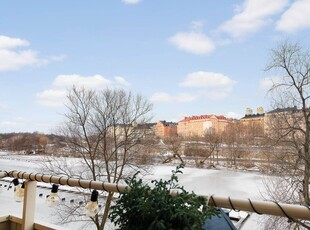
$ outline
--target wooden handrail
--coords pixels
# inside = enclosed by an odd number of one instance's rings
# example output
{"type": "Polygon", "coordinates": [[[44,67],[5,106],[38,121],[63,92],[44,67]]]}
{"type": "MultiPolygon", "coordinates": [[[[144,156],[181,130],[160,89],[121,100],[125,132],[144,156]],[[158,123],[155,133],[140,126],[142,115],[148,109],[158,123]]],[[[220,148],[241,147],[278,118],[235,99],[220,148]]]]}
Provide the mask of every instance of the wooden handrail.
{"type": "MultiPolygon", "coordinates": [[[[310,220],[310,207],[305,206],[296,204],[290,204],[280,203],[273,201],[262,201],[247,199],[239,199],[214,195],[211,196],[199,195],[205,198],[208,203],[208,205],[223,208],[253,212],[260,214],[265,214],[285,217],[295,219],[310,220]]],[[[0,174],[0,178],[5,177],[19,178],[22,179],[40,182],[53,183],[75,187],[87,188],[92,189],[101,190],[109,192],[113,192],[124,193],[127,188],[128,192],[131,188],[125,185],[103,182],[65,177],[61,176],[61,177],[43,174],[35,173],[30,173],[18,171],[3,172],[3,170],[0,174]]],[[[171,195],[177,195],[176,191],[171,191],[171,195]]]]}

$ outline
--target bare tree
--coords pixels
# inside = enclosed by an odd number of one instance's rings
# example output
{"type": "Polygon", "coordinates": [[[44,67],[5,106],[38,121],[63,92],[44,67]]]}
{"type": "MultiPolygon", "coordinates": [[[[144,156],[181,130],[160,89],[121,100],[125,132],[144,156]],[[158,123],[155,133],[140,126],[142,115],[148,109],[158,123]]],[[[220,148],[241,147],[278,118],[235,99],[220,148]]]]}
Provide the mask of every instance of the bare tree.
{"type": "Polygon", "coordinates": [[[243,143],[248,145],[252,144],[251,145],[255,144],[256,145],[263,141],[264,139],[264,129],[263,125],[256,123],[253,122],[246,125],[244,124],[242,124],[242,135],[243,143]]]}
{"type": "Polygon", "coordinates": [[[215,133],[206,134],[205,137],[206,140],[209,148],[210,156],[211,154],[210,161],[210,165],[214,167],[215,157],[215,152],[217,155],[217,164],[219,164],[218,158],[218,154],[220,150],[221,142],[222,144],[222,135],[219,133],[217,133],[213,132],[215,133]]]}
{"type": "Polygon", "coordinates": [[[167,163],[172,161],[173,158],[176,158],[180,160],[182,165],[183,163],[184,165],[184,161],[182,157],[181,156],[180,152],[182,148],[182,143],[183,139],[184,138],[176,136],[178,137],[168,137],[163,140],[166,145],[168,149],[168,150],[172,152],[172,156],[167,156],[166,160],[165,158],[163,162],[163,163],[167,163]]]}
{"type": "MultiPolygon", "coordinates": [[[[271,51],[271,60],[266,69],[268,71],[275,70],[282,80],[274,82],[272,87],[269,92],[272,97],[272,105],[275,109],[266,115],[267,131],[268,137],[274,140],[274,143],[280,151],[277,155],[278,171],[282,176],[278,178],[285,184],[285,192],[278,196],[279,201],[283,201],[310,206],[309,190],[310,176],[310,77],[310,52],[304,49],[298,44],[293,44],[286,42],[271,51]]],[[[310,229],[310,223],[297,220],[289,220],[294,224],[310,229]]],[[[272,190],[276,192],[280,188],[272,190]]]]}
{"type": "Polygon", "coordinates": [[[217,163],[218,161],[218,154],[222,139],[221,135],[215,132],[208,132],[202,137],[201,142],[204,143],[203,148],[203,158],[195,161],[197,167],[203,167],[203,164],[204,166],[206,160],[209,159],[209,167],[215,167],[214,163],[215,159],[215,153],[217,153],[217,163]]]}
{"type": "MultiPolygon", "coordinates": [[[[64,161],[51,161],[50,170],[61,175],[65,175],[78,178],[105,181],[111,183],[117,183],[125,177],[130,169],[136,169],[133,160],[138,147],[141,143],[140,139],[144,134],[136,128],[137,124],[141,124],[147,122],[150,118],[148,114],[152,110],[152,105],[140,95],[134,95],[130,92],[118,89],[106,89],[99,92],[73,87],[68,94],[68,100],[67,107],[68,111],[65,115],[66,120],[61,128],[61,134],[66,136],[67,147],[78,157],[82,158],[82,162],[75,162],[75,165],[70,164],[64,165],[64,161]]],[[[107,221],[109,209],[113,199],[113,192],[106,193],[105,205],[100,214],[91,219],[98,229],[103,230],[107,221]]],[[[74,214],[79,217],[82,213],[71,209],[70,218],[63,218],[64,222],[74,221],[74,214]]]]}
{"type": "Polygon", "coordinates": [[[229,124],[228,124],[223,135],[223,138],[224,142],[227,146],[228,156],[227,156],[230,161],[230,164],[236,166],[237,162],[237,158],[241,158],[244,154],[244,153],[241,149],[242,140],[243,128],[241,123],[239,122],[234,122],[229,124]]]}

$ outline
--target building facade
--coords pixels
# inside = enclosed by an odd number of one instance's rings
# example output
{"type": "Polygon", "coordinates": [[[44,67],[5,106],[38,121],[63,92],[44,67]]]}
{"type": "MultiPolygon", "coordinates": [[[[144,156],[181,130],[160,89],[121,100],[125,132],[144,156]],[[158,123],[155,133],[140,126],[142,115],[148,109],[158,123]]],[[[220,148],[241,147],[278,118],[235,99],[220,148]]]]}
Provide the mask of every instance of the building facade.
{"type": "MultiPolygon", "coordinates": [[[[264,129],[266,134],[271,137],[280,137],[293,138],[297,138],[304,135],[306,128],[306,120],[304,116],[303,111],[295,106],[296,107],[278,108],[270,111],[266,114],[265,119],[265,125],[264,129]]],[[[306,114],[309,114],[309,111],[306,111],[306,114]]]]}
{"type": "Polygon", "coordinates": [[[153,126],[155,135],[161,138],[173,137],[177,136],[177,123],[173,122],[168,122],[164,120],[165,121],[159,121],[153,126]]]}
{"type": "Polygon", "coordinates": [[[265,113],[263,107],[258,107],[256,113],[253,113],[253,111],[251,108],[247,108],[246,111],[245,116],[240,119],[240,121],[242,125],[245,130],[248,130],[248,135],[252,134],[251,135],[259,137],[264,135],[265,123],[265,113]]]}
{"type": "Polygon", "coordinates": [[[229,123],[231,121],[224,116],[220,115],[221,116],[215,115],[199,115],[201,116],[196,116],[186,117],[182,120],[178,122],[178,135],[181,136],[185,137],[192,136],[197,136],[199,137],[203,136],[208,133],[220,133],[224,132],[225,128],[229,123]]]}

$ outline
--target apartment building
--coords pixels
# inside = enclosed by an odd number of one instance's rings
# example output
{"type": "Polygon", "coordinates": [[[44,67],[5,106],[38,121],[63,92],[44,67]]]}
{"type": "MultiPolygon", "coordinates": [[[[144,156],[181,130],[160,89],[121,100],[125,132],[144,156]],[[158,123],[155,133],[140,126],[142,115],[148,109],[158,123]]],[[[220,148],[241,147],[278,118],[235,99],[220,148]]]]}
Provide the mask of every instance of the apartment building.
{"type": "Polygon", "coordinates": [[[246,111],[245,116],[240,119],[240,121],[242,125],[245,130],[248,130],[248,135],[261,136],[265,135],[264,134],[265,124],[265,113],[263,107],[258,107],[256,113],[253,113],[253,111],[251,108],[247,108],[246,111]]]}
{"type": "Polygon", "coordinates": [[[213,115],[205,115],[186,117],[182,120],[178,122],[178,135],[183,137],[190,136],[199,136],[199,137],[203,136],[207,133],[222,133],[230,122],[230,120],[225,117],[226,116],[220,115],[220,116],[211,114],[213,115]]]}
{"type": "MultiPolygon", "coordinates": [[[[304,132],[306,128],[306,124],[304,116],[303,111],[295,106],[295,107],[278,108],[270,111],[266,114],[265,119],[265,127],[264,125],[265,134],[272,137],[283,137],[292,138],[292,137],[296,138],[304,135],[304,132]]],[[[309,114],[309,110],[305,113],[309,114]]]]}
{"type": "Polygon", "coordinates": [[[153,128],[154,130],[155,135],[162,138],[171,137],[177,136],[177,126],[178,124],[174,122],[168,122],[164,120],[163,121],[159,121],[155,124],[153,128]]]}

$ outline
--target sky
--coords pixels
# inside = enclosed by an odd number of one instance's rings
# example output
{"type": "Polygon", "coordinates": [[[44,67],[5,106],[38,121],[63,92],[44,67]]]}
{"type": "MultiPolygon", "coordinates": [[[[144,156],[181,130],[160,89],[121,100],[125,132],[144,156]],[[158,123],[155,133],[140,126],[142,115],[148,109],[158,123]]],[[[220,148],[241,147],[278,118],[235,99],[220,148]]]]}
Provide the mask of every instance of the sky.
{"type": "Polygon", "coordinates": [[[270,57],[270,50],[275,48],[284,41],[297,42],[306,49],[310,49],[310,0],[223,0],[219,1],[203,0],[115,0],[103,1],[61,0],[45,1],[31,0],[23,1],[11,0],[1,2],[0,13],[0,133],[13,132],[32,132],[53,133],[64,118],[67,89],[75,85],[98,90],[106,88],[122,88],[143,96],[154,105],[152,113],[154,122],[161,120],[178,122],[186,116],[213,114],[236,118],[244,116],[246,108],[252,108],[254,113],[262,105],[267,112],[271,100],[265,95],[273,80],[278,78],[277,74],[264,71],[270,57]]]}

